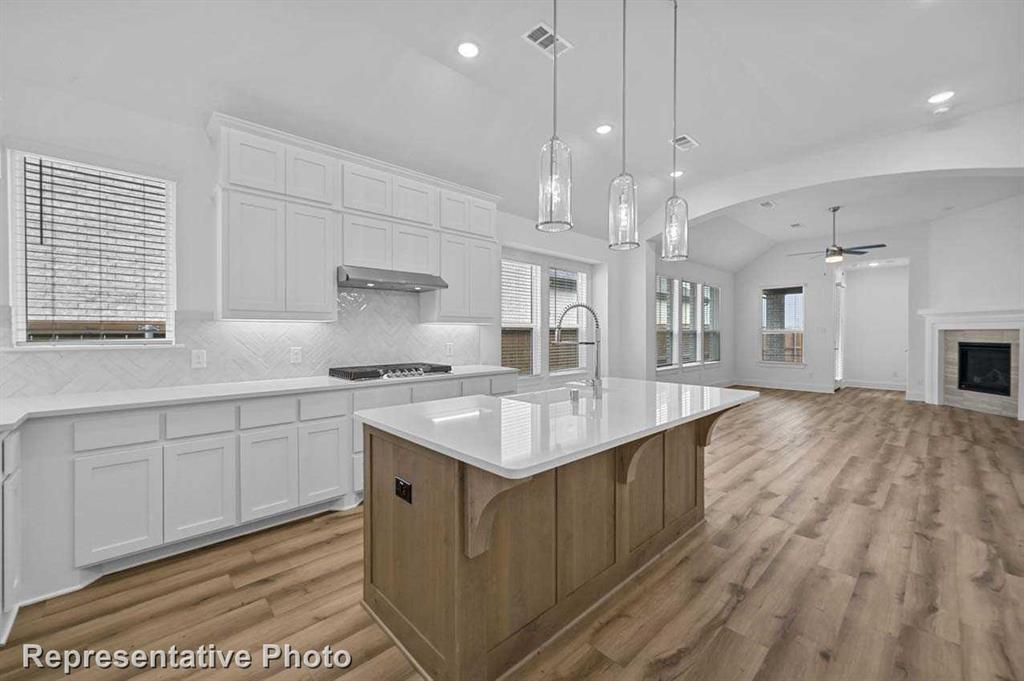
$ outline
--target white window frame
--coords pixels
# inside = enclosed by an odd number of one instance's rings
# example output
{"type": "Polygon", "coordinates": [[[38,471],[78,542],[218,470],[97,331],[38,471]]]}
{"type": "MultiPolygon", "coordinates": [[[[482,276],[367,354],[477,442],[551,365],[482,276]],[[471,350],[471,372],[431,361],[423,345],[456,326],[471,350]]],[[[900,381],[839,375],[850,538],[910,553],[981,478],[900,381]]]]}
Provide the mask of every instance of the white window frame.
{"type": "Polygon", "coordinates": [[[11,347],[6,349],[15,351],[66,350],[107,350],[117,348],[166,347],[175,345],[175,319],[177,308],[176,289],[176,234],[177,182],[164,174],[147,169],[141,169],[130,163],[121,163],[108,159],[90,159],[62,150],[37,149],[35,144],[21,144],[18,149],[8,148],[4,156],[7,177],[6,188],[8,224],[8,243],[10,326],[11,347]],[[105,339],[60,342],[30,341],[21,336],[19,322],[28,314],[24,304],[26,264],[20,254],[24,253],[24,186],[19,182],[17,174],[25,156],[33,156],[105,171],[140,176],[166,183],[166,228],[167,232],[166,261],[167,304],[164,339],[105,339]]]}
{"type": "MultiPolygon", "coordinates": [[[[673,337],[673,363],[662,366],[656,366],[656,372],[669,372],[721,364],[723,360],[721,319],[724,306],[723,286],[665,274],[656,273],[656,277],[667,278],[671,283],[674,310],[673,327],[672,331],[673,337]],[[717,330],[720,339],[719,350],[719,359],[705,361],[703,357],[704,343],[703,296],[705,287],[718,289],[718,312],[719,322],[717,330]],[[681,363],[680,344],[682,340],[682,316],[681,311],[682,299],[680,283],[684,281],[694,285],[694,323],[696,334],[696,361],[681,363]]],[[[656,310],[653,318],[656,320],[656,310]]]]}
{"type": "MultiPolygon", "coordinates": [[[[520,386],[528,386],[554,379],[558,381],[569,380],[574,377],[589,374],[592,370],[589,346],[580,346],[581,367],[553,372],[549,371],[549,338],[552,327],[550,321],[550,296],[549,289],[550,269],[582,272],[587,276],[586,298],[585,302],[592,305],[594,284],[594,268],[591,263],[560,258],[533,252],[510,248],[503,248],[501,258],[537,266],[540,268],[540,279],[538,291],[539,304],[538,309],[539,318],[537,339],[534,344],[534,374],[520,376],[520,386]]],[[[582,330],[589,338],[594,334],[593,321],[589,315],[585,315],[586,325],[582,330]]]]}
{"type": "Polygon", "coordinates": [[[757,364],[764,367],[801,369],[807,366],[808,348],[807,342],[808,336],[807,303],[808,287],[806,283],[798,282],[794,283],[778,283],[761,285],[758,290],[759,299],[758,310],[757,364]],[[763,327],[762,311],[760,301],[765,290],[783,288],[795,288],[799,286],[802,290],[801,315],[803,324],[801,328],[788,328],[767,332],[771,335],[800,332],[803,336],[802,351],[801,362],[791,362],[764,360],[763,346],[765,331],[763,327]]]}

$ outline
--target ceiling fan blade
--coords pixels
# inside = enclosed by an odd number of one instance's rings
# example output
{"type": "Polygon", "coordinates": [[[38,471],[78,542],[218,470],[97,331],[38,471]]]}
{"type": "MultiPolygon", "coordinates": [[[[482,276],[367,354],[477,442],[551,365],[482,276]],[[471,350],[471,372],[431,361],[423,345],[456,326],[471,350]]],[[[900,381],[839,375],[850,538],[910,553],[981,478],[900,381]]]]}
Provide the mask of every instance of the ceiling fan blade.
{"type": "Polygon", "coordinates": [[[843,252],[844,255],[848,254],[857,255],[862,255],[867,254],[867,251],[858,250],[844,249],[843,252]]]}
{"type": "Polygon", "coordinates": [[[878,248],[882,248],[886,247],[886,244],[872,244],[870,245],[862,245],[844,248],[844,252],[850,252],[856,250],[865,250],[878,248]]]}
{"type": "Polygon", "coordinates": [[[825,251],[817,250],[819,251],[814,251],[795,253],[787,254],[791,257],[793,256],[816,255],[820,255],[825,251]]]}

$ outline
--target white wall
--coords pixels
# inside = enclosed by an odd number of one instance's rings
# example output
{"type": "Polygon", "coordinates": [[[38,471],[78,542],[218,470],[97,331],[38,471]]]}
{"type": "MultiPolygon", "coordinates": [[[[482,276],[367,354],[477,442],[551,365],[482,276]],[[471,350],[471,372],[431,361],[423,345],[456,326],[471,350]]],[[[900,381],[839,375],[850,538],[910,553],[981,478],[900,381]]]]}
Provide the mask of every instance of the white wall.
{"type": "Polygon", "coordinates": [[[846,385],[882,389],[905,390],[907,379],[909,268],[905,266],[849,269],[845,276],[844,379],[846,385]]]}

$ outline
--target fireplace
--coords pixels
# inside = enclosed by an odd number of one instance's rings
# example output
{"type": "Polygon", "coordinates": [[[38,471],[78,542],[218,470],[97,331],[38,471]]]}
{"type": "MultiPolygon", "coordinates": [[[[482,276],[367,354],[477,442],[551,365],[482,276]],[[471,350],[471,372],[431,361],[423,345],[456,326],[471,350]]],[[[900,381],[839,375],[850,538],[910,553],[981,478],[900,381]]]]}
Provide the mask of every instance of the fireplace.
{"type": "Polygon", "coordinates": [[[959,342],[958,386],[961,390],[1011,396],[1011,343],[1002,343],[959,342]]]}

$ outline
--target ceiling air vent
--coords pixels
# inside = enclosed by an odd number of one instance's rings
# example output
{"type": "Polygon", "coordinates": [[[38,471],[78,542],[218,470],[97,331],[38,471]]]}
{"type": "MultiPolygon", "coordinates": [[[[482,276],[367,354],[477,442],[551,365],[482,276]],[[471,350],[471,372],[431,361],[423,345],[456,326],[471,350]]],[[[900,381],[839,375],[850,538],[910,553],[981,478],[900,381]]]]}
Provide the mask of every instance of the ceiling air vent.
{"type": "Polygon", "coordinates": [[[699,142],[691,136],[686,134],[681,134],[670,141],[681,151],[688,151],[694,149],[699,146],[699,142]]]}
{"type": "Polygon", "coordinates": [[[768,209],[774,209],[777,205],[775,201],[769,200],[760,201],[759,205],[761,208],[768,209]]]}
{"type": "Polygon", "coordinates": [[[563,37],[559,35],[556,39],[552,30],[549,26],[543,23],[539,23],[533,28],[521,37],[550,58],[554,57],[553,47],[556,43],[559,57],[574,46],[563,37]]]}

